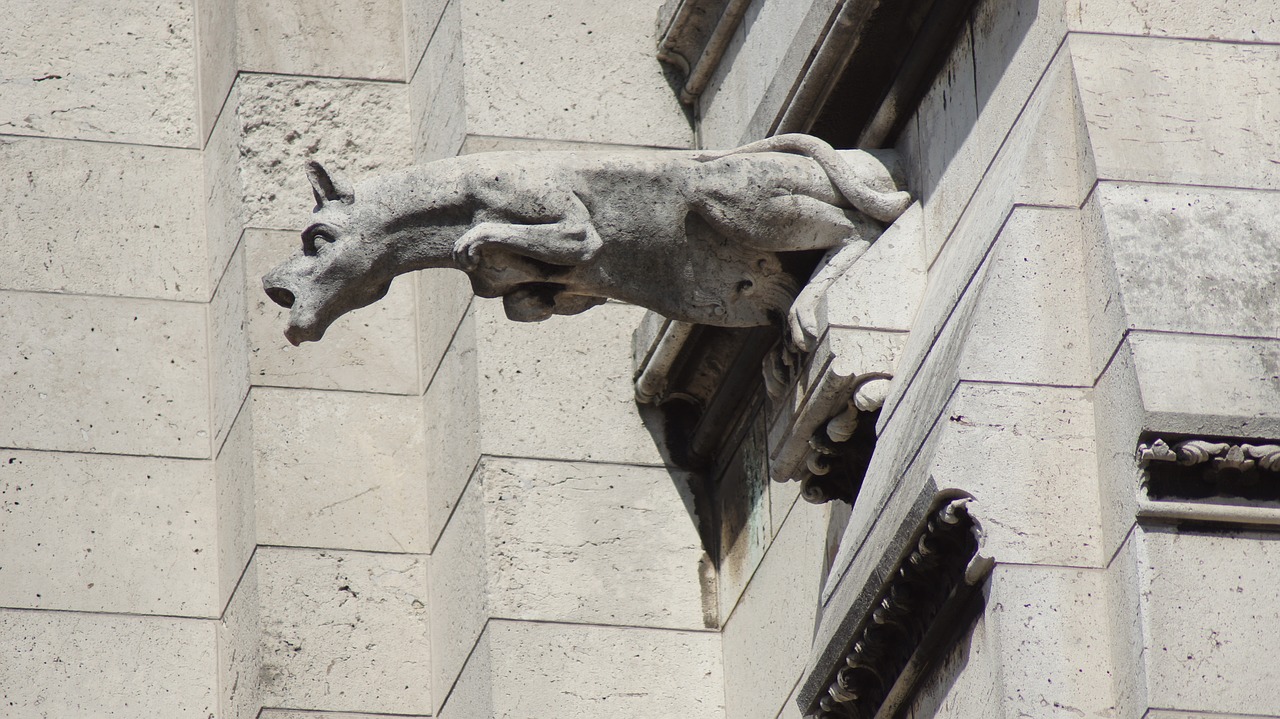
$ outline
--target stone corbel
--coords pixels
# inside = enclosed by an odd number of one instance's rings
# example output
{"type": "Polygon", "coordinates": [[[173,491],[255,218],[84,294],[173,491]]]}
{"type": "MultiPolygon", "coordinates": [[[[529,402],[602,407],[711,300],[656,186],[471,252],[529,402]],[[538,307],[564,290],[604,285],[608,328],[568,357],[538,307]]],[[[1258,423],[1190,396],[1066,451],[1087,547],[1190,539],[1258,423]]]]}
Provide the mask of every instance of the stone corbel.
{"type": "Polygon", "coordinates": [[[775,481],[799,481],[804,499],[815,504],[835,499],[853,501],[873,442],[874,417],[889,394],[896,364],[924,291],[926,276],[920,206],[916,204],[903,214],[850,270],[833,282],[818,306],[820,340],[816,350],[808,356],[795,355],[780,345],[766,360],[766,384],[774,404],[769,426],[770,474],[775,481]]]}

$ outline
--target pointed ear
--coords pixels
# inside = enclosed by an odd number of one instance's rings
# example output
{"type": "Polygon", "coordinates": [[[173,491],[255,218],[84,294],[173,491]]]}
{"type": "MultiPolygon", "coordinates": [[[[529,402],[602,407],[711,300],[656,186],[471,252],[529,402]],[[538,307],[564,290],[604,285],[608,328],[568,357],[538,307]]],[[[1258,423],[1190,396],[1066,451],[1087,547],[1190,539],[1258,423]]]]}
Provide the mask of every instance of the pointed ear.
{"type": "Polygon", "coordinates": [[[331,177],[321,164],[315,161],[307,161],[307,173],[317,205],[317,210],[331,200],[349,203],[354,201],[354,191],[350,184],[338,176],[331,177]]]}

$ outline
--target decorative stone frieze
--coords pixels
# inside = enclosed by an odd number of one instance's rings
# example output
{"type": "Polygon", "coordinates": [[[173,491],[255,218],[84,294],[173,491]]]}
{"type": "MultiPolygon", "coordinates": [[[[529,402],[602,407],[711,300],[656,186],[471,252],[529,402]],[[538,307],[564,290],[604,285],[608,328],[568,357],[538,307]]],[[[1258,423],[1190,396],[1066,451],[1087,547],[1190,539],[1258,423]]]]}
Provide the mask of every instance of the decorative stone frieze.
{"type": "Polygon", "coordinates": [[[1280,500],[1280,440],[1209,437],[1157,437],[1153,436],[1138,445],[1136,460],[1144,472],[1143,481],[1150,505],[1177,502],[1256,505],[1272,512],[1277,511],[1275,503],[1280,500]]]}
{"type": "Polygon", "coordinates": [[[809,719],[871,719],[878,716],[893,716],[898,708],[911,698],[917,683],[966,627],[979,587],[989,573],[994,561],[978,554],[980,531],[967,506],[971,499],[955,492],[940,495],[908,545],[911,549],[888,574],[853,634],[840,663],[828,668],[825,688],[804,711],[809,719]]]}

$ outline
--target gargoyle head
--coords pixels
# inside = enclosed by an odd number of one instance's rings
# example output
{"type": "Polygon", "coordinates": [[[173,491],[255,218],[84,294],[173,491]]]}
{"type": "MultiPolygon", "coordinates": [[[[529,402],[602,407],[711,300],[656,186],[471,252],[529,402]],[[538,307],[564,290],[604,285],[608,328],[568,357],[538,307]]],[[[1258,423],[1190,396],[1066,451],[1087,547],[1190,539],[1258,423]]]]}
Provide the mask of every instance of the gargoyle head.
{"type": "Polygon", "coordinates": [[[295,346],[302,342],[319,340],[332,322],[345,313],[371,304],[386,295],[394,275],[382,260],[378,242],[366,242],[364,226],[352,187],[341,178],[331,176],[318,162],[308,162],[307,173],[317,202],[312,223],[302,233],[302,248],[263,277],[264,291],[275,303],[291,310],[285,336],[295,346]]]}

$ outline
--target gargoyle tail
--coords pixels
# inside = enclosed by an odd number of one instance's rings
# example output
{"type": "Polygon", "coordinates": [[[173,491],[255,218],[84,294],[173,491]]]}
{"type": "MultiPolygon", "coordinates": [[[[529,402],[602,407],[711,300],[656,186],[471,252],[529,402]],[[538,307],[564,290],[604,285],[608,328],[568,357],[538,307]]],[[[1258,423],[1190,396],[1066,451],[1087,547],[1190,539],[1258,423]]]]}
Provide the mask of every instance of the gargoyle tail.
{"type": "Polygon", "coordinates": [[[709,161],[737,154],[761,152],[784,152],[802,155],[811,158],[823,169],[834,186],[854,208],[879,221],[889,223],[895,220],[910,205],[911,197],[906,191],[879,191],[870,186],[867,178],[859,177],[854,168],[827,142],[809,135],[797,133],[789,133],[766,138],[728,151],[698,155],[699,161],[709,161]]]}

